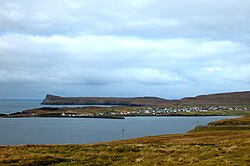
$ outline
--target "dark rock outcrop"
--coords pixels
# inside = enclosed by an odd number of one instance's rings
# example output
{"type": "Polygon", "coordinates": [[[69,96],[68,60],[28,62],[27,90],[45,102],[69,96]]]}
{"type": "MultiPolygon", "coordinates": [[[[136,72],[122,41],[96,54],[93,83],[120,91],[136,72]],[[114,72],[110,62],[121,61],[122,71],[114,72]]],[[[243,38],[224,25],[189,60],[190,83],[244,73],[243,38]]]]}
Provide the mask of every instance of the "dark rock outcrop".
{"type": "Polygon", "coordinates": [[[5,114],[0,113],[0,117],[7,117],[9,115],[5,114]]]}

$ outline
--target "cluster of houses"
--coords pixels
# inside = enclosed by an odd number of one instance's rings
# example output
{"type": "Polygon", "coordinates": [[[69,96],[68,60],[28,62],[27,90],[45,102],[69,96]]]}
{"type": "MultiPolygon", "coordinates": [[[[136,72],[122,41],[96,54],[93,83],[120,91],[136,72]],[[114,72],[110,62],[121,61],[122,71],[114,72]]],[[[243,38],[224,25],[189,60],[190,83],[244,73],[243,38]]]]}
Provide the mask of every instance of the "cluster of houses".
{"type": "MultiPolygon", "coordinates": [[[[206,112],[210,111],[229,110],[241,110],[250,111],[250,108],[243,107],[241,108],[236,107],[220,106],[212,106],[210,107],[192,107],[174,108],[169,107],[165,108],[153,108],[149,107],[142,109],[133,111],[119,112],[113,111],[100,113],[78,114],[77,116],[131,116],[150,115],[166,115],[178,113],[183,112],[187,113],[192,112],[206,112]]],[[[63,113],[62,116],[75,116],[74,114],[67,114],[63,113]]]]}
{"type": "Polygon", "coordinates": [[[243,110],[250,111],[250,108],[239,108],[235,107],[219,106],[213,106],[209,107],[192,107],[174,108],[169,107],[167,108],[148,108],[140,110],[129,112],[119,112],[115,113],[115,112],[112,114],[129,115],[160,115],[171,114],[181,112],[187,112],[185,113],[192,112],[206,112],[211,111],[228,110],[243,110]]]}
{"type": "Polygon", "coordinates": [[[245,107],[239,108],[241,107],[235,107],[221,106],[212,106],[206,109],[209,110],[214,110],[212,111],[221,110],[241,110],[250,111],[250,108],[245,107]]]}

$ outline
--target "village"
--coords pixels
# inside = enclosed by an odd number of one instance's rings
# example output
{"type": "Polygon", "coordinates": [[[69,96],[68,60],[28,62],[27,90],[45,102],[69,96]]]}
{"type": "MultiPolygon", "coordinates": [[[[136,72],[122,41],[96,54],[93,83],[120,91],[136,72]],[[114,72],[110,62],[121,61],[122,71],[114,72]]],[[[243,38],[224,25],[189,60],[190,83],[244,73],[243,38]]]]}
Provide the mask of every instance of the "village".
{"type": "Polygon", "coordinates": [[[250,108],[245,107],[241,108],[237,107],[219,106],[213,106],[209,107],[192,107],[174,108],[170,107],[162,108],[156,108],[146,107],[146,108],[133,111],[123,111],[125,112],[119,111],[113,111],[97,113],[78,114],[66,113],[62,113],[62,116],[87,116],[91,117],[102,116],[159,116],[170,115],[174,115],[178,113],[190,113],[192,112],[199,113],[211,111],[233,111],[235,110],[240,111],[238,110],[245,111],[250,111],[250,108]]]}

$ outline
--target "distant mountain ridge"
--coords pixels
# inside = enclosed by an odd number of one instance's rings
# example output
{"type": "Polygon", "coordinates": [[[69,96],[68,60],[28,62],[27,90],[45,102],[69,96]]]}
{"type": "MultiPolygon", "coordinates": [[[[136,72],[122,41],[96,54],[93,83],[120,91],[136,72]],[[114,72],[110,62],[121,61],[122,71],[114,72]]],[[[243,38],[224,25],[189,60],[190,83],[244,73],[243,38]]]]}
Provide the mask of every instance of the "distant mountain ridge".
{"type": "Polygon", "coordinates": [[[49,105],[113,105],[136,106],[161,106],[190,105],[250,105],[250,91],[245,91],[243,92],[238,92],[222,93],[205,95],[201,95],[194,97],[186,97],[179,100],[169,100],[161,98],[155,97],[141,97],[127,98],[105,97],[64,97],[52,95],[48,94],[44,100],[43,100],[42,104],[49,105]]]}
{"type": "Polygon", "coordinates": [[[242,92],[236,92],[222,93],[205,95],[201,95],[194,97],[187,97],[180,100],[181,103],[184,104],[192,104],[192,103],[200,105],[204,104],[215,105],[250,105],[250,91],[244,91],[242,92]]]}
{"type": "Polygon", "coordinates": [[[135,106],[143,106],[160,105],[165,104],[169,102],[170,101],[165,99],[154,97],[142,97],[126,98],[106,97],[64,97],[52,95],[48,94],[50,95],[45,96],[47,97],[43,100],[42,104],[49,105],[116,105],[135,106]]]}

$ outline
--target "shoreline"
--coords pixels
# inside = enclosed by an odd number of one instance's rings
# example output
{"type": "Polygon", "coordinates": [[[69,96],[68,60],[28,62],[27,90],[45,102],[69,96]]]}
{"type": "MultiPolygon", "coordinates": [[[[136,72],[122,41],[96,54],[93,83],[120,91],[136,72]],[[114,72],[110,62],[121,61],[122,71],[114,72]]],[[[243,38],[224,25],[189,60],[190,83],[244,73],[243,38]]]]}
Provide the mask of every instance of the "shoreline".
{"type": "Polygon", "coordinates": [[[94,119],[92,118],[101,119],[124,119],[128,117],[208,117],[219,116],[230,117],[228,116],[242,117],[238,115],[220,115],[216,114],[208,115],[176,115],[172,114],[174,115],[138,115],[120,116],[66,116],[54,115],[50,115],[32,116],[12,116],[8,115],[0,116],[0,118],[74,118],[87,118],[94,119]]]}

